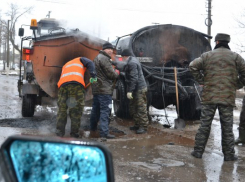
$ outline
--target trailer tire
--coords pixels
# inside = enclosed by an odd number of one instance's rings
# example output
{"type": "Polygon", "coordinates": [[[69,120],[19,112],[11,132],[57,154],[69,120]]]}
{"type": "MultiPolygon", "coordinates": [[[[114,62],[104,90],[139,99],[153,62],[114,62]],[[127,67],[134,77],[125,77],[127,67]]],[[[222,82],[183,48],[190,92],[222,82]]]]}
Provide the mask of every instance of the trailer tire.
{"type": "Polygon", "coordinates": [[[35,105],[36,95],[27,94],[23,96],[22,101],[22,116],[25,117],[33,117],[35,109],[35,105]]]}
{"type": "Polygon", "coordinates": [[[115,99],[113,100],[113,104],[114,112],[117,117],[128,119],[130,118],[129,109],[128,100],[126,95],[126,91],[125,84],[124,80],[120,79],[117,82],[117,92],[118,96],[117,99],[115,99]]]}
{"type": "Polygon", "coordinates": [[[200,110],[197,110],[196,107],[195,96],[190,96],[190,98],[183,100],[180,101],[180,106],[179,110],[180,118],[184,119],[185,120],[193,120],[200,119],[200,110]]]}
{"type": "Polygon", "coordinates": [[[200,120],[201,112],[201,110],[196,110],[195,115],[194,114],[193,120],[200,120]]]}

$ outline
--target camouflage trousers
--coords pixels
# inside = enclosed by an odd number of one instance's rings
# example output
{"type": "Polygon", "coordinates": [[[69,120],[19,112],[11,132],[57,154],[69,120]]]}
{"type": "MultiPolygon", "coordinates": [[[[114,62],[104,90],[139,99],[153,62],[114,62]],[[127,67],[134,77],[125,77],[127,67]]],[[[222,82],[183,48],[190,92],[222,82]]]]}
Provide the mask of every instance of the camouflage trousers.
{"type": "Polygon", "coordinates": [[[228,106],[217,104],[219,105],[202,105],[201,116],[200,121],[201,119],[201,124],[197,132],[195,139],[195,143],[194,150],[198,152],[203,153],[205,149],[206,144],[210,134],[211,126],[214,115],[216,111],[217,108],[219,112],[221,126],[222,140],[222,151],[224,155],[225,156],[234,155],[235,151],[234,150],[234,144],[233,123],[233,108],[232,106],[228,106]]]}
{"type": "Polygon", "coordinates": [[[56,128],[57,130],[60,134],[62,137],[65,133],[65,127],[67,123],[67,114],[69,111],[69,115],[71,120],[71,127],[70,134],[73,135],[79,134],[79,132],[80,124],[84,106],[84,98],[85,92],[84,88],[80,85],[74,84],[69,84],[59,88],[58,95],[58,99],[57,106],[58,104],[57,123],[56,128]]]}
{"type": "Polygon", "coordinates": [[[239,129],[244,130],[245,130],[245,95],[243,98],[242,104],[242,108],[240,114],[240,118],[239,129]]]}
{"type": "Polygon", "coordinates": [[[147,112],[147,90],[146,88],[144,89],[133,92],[133,99],[129,100],[129,110],[130,114],[133,119],[135,123],[135,126],[143,127],[143,128],[147,129],[149,121],[148,119],[147,112]]]}

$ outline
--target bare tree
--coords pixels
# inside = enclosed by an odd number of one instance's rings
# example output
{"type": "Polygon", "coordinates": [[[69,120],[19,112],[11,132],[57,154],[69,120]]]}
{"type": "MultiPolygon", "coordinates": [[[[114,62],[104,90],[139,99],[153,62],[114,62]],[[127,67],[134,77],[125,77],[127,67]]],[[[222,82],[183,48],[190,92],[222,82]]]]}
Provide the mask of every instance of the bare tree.
{"type": "MultiPolygon", "coordinates": [[[[19,44],[15,44],[15,40],[16,34],[15,26],[20,17],[27,13],[29,13],[32,11],[33,7],[29,7],[23,8],[20,7],[16,4],[11,3],[9,7],[10,7],[9,10],[4,14],[8,17],[5,20],[0,18],[0,41],[0,45],[1,43],[4,47],[4,54],[2,55],[6,56],[7,53],[8,54],[9,50],[7,46],[8,42],[7,40],[9,40],[11,43],[13,47],[12,52],[12,68],[14,64],[15,54],[15,50],[19,52],[20,55],[21,51],[18,45],[19,44]]],[[[9,64],[9,59],[7,61],[9,64]]],[[[9,56],[7,54],[7,59],[8,57],[9,56]]],[[[6,58],[3,59],[6,60],[6,58]]]]}
{"type": "Polygon", "coordinates": [[[2,48],[1,50],[2,46],[2,41],[3,43],[2,38],[2,32],[1,19],[1,10],[0,12],[0,60],[2,60],[2,50],[1,52],[2,48]]]}
{"type": "MultiPolygon", "coordinates": [[[[235,20],[238,24],[238,26],[240,30],[239,34],[245,34],[245,8],[244,10],[240,17],[239,18],[235,18],[235,20]]],[[[244,53],[245,51],[245,44],[242,42],[238,43],[237,45],[239,48],[241,53],[244,53]]]]}
{"type": "MultiPolygon", "coordinates": [[[[24,8],[21,12],[21,8],[18,5],[14,4],[11,3],[10,5],[10,9],[6,14],[9,18],[10,21],[9,32],[10,30],[9,35],[9,39],[15,50],[16,50],[20,53],[21,51],[18,45],[16,43],[15,45],[15,40],[16,32],[15,27],[16,23],[21,16],[27,13],[30,13],[33,9],[33,7],[28,7],[24,8]]],[[[7,21],[5,21],[5,25],[7,25],[7,21]]]]}
{"type": "MultiPolygon", "coordinates": [[[[0,16],[0,59],[2,60],[6,60],[6,40],[7,36],[6,34],[7,30],[6,23],[2,18],[1,13],[0,16]],[[2,50],[2,46],[3,48],[3,53],[2,50]]],[[[4,61],[4,65],[3,69],[5,70],[5,63],[4,61]]]]}

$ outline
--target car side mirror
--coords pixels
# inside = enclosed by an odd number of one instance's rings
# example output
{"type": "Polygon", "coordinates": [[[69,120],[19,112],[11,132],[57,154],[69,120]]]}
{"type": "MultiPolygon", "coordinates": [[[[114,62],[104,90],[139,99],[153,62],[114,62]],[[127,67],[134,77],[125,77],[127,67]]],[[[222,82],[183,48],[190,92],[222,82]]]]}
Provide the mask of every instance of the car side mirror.
{"type": "Polygon", "coordinates": [[[20,181],[24,182],[31,181],[41,182],[64,181],[71,181],[75,182],[82,181],[89,181],[94,182],[101,181],[114,182],[114,174],[112,156],[109,150],[104,146],[98,143],[87,141],[74,140],[70,138],[65,139],[63,138],[42,137],[34,136],[15,135],[8,138],[2,145],[0,149],[0,164],[2,175],[6,182],[15,182],[20,181]]]}

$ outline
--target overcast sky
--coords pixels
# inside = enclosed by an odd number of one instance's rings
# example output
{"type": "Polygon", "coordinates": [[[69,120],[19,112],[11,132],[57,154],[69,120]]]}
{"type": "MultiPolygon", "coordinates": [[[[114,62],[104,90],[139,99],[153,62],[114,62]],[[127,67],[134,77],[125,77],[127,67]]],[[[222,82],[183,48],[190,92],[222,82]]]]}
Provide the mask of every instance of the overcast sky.
{"type": "MultiPolygon", "coordinates": [[[[113,41],[116,37],[131,33],[145,26],[151,25],[154,23],[182,25],[207,34],[207,27],[204,22],[207,17],[207,0],[20,0],[1,0],[0,8],[2,17],[4,18],[4,14],[9,7],[10,3],[18,4],[21,8],[34,6],[34,9],[31,14],[27,14],[19,19],[17,27],[23,24],[30,24],[31,19],[35,18],[39,21],[40,19],[45,18],[49,11],[51,11],[51,17],[64,22],[66,27],[73,29],[76,28],[89,34],[99,37],[103,39],[113,41]]],[[[212,18],[213,24],[211,28],[211,34],[213,37],[218,33],[226,33],[231,35],[231,41],[230,46],[233,51],[239,52],[238,46],[235,45],[242,43],[245,44],[245,29],[238,28],[237,18],[245,23],[245,17],[241,17],[245,14],[245,0],[234,0],[230,1],[220,0],[212,0],[212,18]]],[[[29,28],[25,27],[25,35],[27,35],[29,28]]],[[[214,47],[213,39],[211,46],[214,47]]]]}

